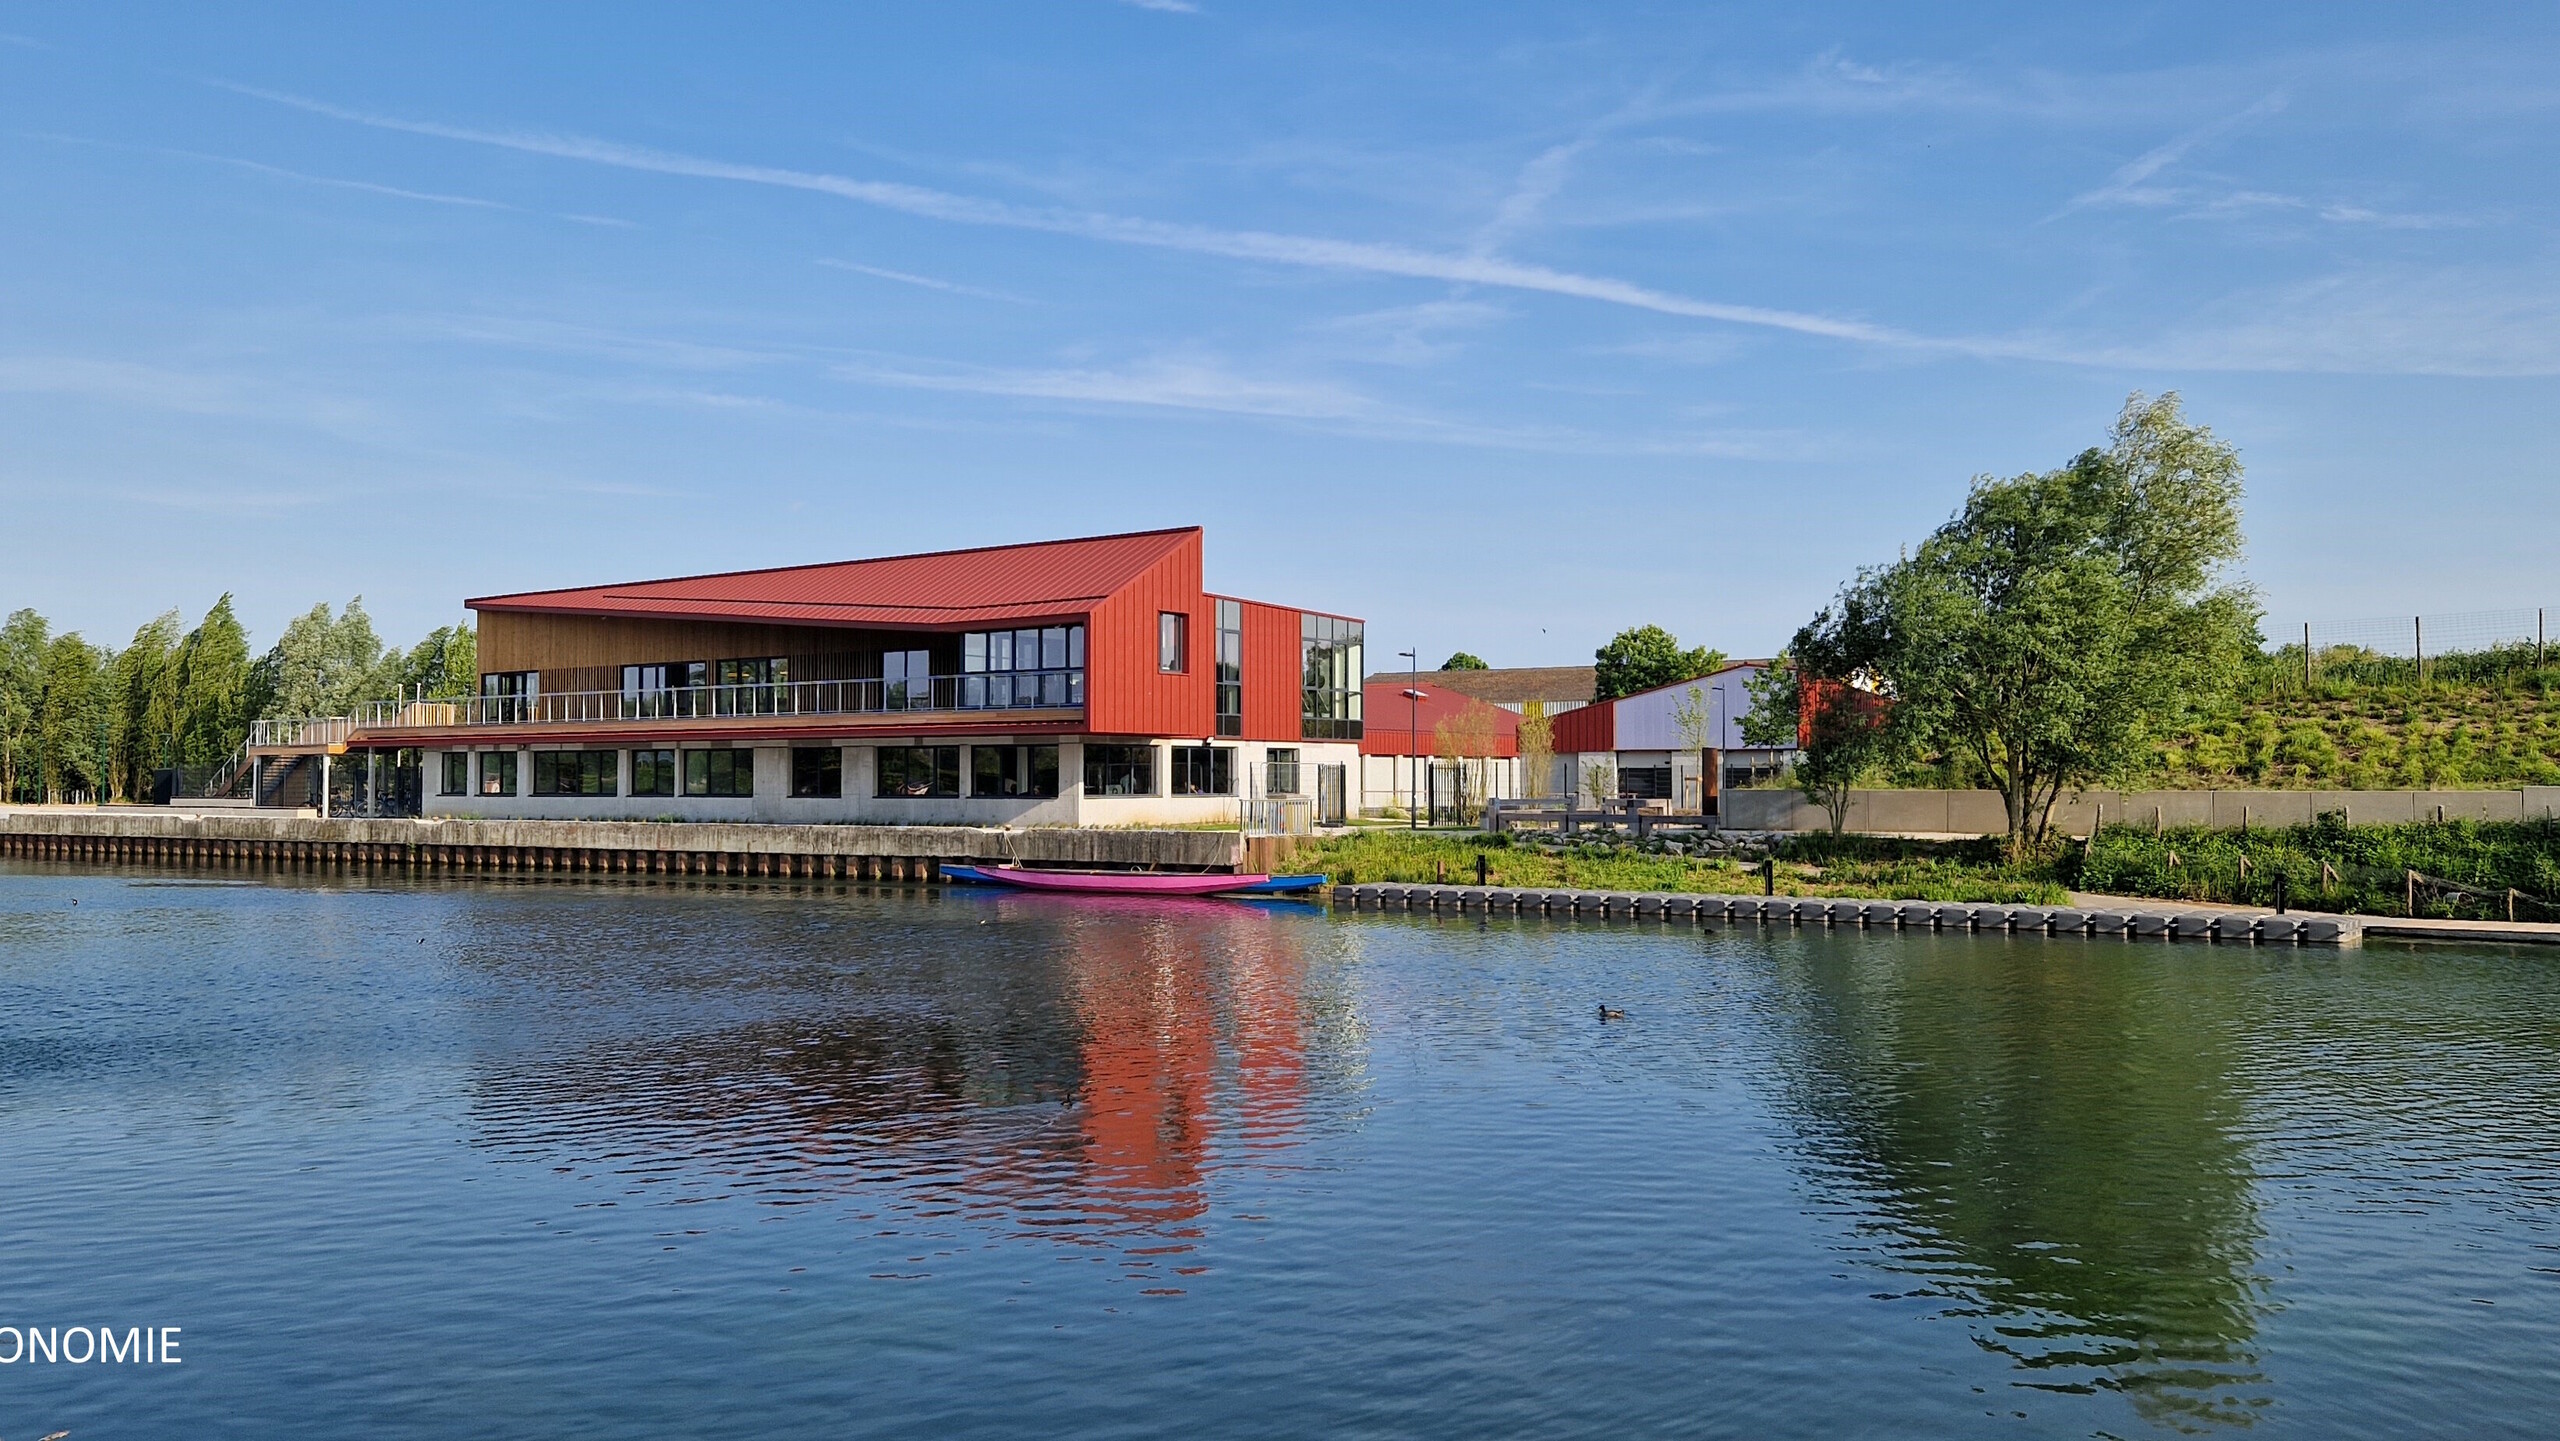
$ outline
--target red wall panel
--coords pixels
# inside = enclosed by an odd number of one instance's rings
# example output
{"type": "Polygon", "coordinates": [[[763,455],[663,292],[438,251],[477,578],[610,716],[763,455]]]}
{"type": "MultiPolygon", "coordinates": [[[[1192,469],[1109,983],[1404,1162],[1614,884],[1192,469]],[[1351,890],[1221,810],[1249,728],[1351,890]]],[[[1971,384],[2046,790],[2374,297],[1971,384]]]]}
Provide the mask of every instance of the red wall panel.
{"type": "Polygon", "coordinates": [[[1554,718],[1551,731],[1553,751],[1558,754],[1606,752],[1615,750],[1615,702],[1600,701],[1562,713],[1554,718]]]}
{"type": "Polygon", "coordinates": [[[1196,529],[1171,551],[1094,608],[1088,620],[1087,700],[1089,729],[1094,734],[1163,737],[1208,737],[1214,731],[1214,611],[1202,590],[1202,538],[1196,529]],[[1158,663],[1158,616],[1167,610],[1188,615],[1188,670],[1179,674],[1161,673],[1158,663]]]}
{"type": "Polygon", "coordinates": [[[1243,603],[1244,634],[1243,673],[1244,739],[1286,744],[1296,743],[1302,735],[1303,685],[1300,611],[1251,601],[1243,603]]]}

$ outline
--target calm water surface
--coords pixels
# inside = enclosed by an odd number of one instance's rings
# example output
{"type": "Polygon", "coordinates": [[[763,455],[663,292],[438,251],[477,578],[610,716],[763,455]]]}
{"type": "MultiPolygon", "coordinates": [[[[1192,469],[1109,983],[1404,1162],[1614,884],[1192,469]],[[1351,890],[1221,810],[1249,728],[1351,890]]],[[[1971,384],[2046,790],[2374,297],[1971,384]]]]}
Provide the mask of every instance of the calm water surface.
{"type": "Polygon", "coordinates": [[[1214,903],[568,884],[219,883],[17,865],[0,878],[0,1325],[183,1326],[180,1366],[0,1365],[0,1437],[427,1437],[1836,1435],[2550,1435],[2560,1408],[2560,973],[2550,957],[2440,948],[2333,953],[2009,939],[1429,921],[1214,903]]]}

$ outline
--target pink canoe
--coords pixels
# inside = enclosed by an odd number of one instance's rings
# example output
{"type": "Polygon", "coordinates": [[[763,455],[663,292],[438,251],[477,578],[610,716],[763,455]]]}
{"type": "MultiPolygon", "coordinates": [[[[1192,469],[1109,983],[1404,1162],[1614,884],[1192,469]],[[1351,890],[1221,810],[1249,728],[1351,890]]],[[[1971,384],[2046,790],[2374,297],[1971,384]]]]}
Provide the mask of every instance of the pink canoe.
{"type": "Polygon", "coordinates": [[[1178,874],[1026,870],[1011,865],[991,867],[945,865],[941,875],[950,880],[1055,892],[1181,896],[1234,893],[1277,894],[1310,889],[1322,885],[1323,876],[1275,877],[1261,873],[1233,874],[1178,874]]]}

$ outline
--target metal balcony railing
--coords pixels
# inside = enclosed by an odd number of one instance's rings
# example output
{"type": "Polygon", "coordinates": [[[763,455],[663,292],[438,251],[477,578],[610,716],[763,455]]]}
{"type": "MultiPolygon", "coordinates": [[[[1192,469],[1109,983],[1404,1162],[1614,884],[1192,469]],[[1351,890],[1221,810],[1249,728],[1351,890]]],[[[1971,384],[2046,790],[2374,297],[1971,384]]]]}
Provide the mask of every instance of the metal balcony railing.
{"type": "Polygon", "coordinates": [[[1041,710],[1082,707],[1085,675],[1081,669],[984,675],[724,685],[637,690],[580,691],[521,696],[477,696],[443,700],[364,703],[348,716],[260,720],[253,724],[249,745],[268,749],[345,744],[359,732],[696,718],[1041,710]]]}

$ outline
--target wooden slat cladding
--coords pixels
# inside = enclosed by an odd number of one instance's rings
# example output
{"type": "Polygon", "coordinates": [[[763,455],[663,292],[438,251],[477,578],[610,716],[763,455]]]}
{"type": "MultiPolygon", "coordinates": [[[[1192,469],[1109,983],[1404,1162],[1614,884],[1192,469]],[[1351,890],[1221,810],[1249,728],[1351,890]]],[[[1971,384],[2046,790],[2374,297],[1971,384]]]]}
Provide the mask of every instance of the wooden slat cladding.
{"type": "MultiPolygon", "coordinates": [[[[953,674],[961,668],[958,634],[637,618],[593,617],[490,611],[479,616],[479,669],[484,673],[540,670],[545,692],[619,689],[623,665],[777,657],[793,658],[793,681],[867,678],[879,675],[878,656],[885,649],[931,650],[936,674],[953,674]]],[[[1060,616],[1058,624],[1081,619],[1060,616]]]]}

